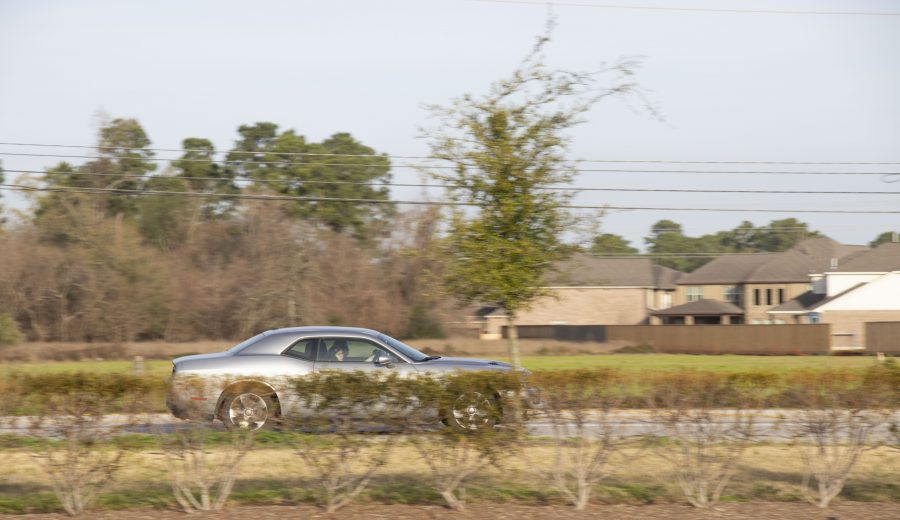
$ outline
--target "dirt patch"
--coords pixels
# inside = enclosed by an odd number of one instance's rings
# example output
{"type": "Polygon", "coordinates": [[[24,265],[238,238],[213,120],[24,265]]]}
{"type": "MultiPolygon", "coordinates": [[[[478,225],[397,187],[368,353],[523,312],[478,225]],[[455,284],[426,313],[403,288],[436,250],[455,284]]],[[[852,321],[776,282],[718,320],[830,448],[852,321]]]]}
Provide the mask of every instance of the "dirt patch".
{"type": "MultiPolygon", "coordinates": [[[[824,520],[830,518],[852,520],[895,520],[900,517],[900,503],[877,503],[845,502],[836,505],[826,512],[804,503],[751,502],[721,504],[713,509],[701,510],[678,504],[637,505],[596,505],[579,512],[569,507],[557,506],[531,506],[512,504],[472,504],[466,512],[456,512],[437,506],[377,505],[353,505],[330,515],[317,508],[308,505],[288,506],[232,507],[216,513],[196,514],[190,518],[281,520],[287,518],[298,518],[339,520],[361,518],[401,520],[452,520],[490,518],[501,520],[526,520],[551,518],[558,520],[600,518],[608,520],[733,520],[742,519],[765,520],[824,520]]],[[[149,510],[143,509],[97,512],[90,512],[90,518],[108,520],[123,518],[137,520],[182,519],[188,517],[180,511],[149,510]]],[[[70,518],[60,514],[39,514],[35,515],[0,515],[1,518],[34,519],[55,519],[70,518]]]]}

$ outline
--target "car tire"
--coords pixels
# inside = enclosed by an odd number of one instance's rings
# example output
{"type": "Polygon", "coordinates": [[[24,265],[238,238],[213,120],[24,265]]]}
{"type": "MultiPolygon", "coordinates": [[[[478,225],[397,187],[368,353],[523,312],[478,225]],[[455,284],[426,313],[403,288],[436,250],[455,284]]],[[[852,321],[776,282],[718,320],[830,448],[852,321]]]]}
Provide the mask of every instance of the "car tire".
{"type": "Polygon", "coordinates": [[[276,407],[272,396],[255,390],[245,390],[227,394],[222,401],[220,416],[226,428],[236,430],[256,431],[273,424],[276,414],[276,407]]]}
{"type": "Polygon", "coordinates": [[[499,399],[493,395],[486,395],[479,392],[465,392],[460,394],[452,403],[449,410],[444,412],[442,422],[447,426],[456,431],[470,433],[494,428],[500,421],[502,413],[499,399]]]}

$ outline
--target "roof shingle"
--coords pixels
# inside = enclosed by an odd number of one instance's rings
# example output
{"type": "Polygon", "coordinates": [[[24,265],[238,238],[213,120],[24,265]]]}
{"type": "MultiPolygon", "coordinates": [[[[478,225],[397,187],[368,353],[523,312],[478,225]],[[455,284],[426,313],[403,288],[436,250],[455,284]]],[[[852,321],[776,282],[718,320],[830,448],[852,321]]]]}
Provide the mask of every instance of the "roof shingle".
{"type": "Polygon", "coordinates": [[[666,309],[658,310],[650,313],[654,315],[661,316],[667,315],[670,316],[675,315],[679,316],[688,315],[744,315],[744,310],[732,303],[709,299],[702,299],[683,304],[666,309]]]}
{"type": "Polygon", "coordinates": [[[854,256],[867,248],[863,246],[843,245],[827,237],[817,237],[802,241],[789,250],[778,253],[762,253],[746,255],[722,255],[678,280],[679,285],[693,285],[739,283],[782,283],[789,282],[804,283],[809,281],[809,275],[815,273],[823,273],[831,267],[833,259],[839,260],[854,256]]]}
{"type": "Polygon", "coordinates": [[[844,272],[888,272],[900,270],[900,243],[883,243],[874,249],[861,252],[849,258],[836,269],[832,269],[829,271],[844,272]]]}
{"type": "Polygon", "coordinates": [[[587,286],[626,287],[651,287],[665,289],[674,289],[676,281],[684,274],[675,270],[653,264],[650,259],[645,257],[623,258],[611,258],[595,257],[585,254],[577,254],[566,260],[558,263],[545,279],[548,286],[583,287],[587,286]]]}

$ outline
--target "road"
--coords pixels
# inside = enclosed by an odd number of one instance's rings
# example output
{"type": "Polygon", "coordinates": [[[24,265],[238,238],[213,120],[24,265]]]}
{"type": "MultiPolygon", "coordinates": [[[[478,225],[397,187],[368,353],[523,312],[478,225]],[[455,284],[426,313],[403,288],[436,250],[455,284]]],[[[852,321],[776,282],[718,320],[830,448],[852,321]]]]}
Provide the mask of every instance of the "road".
{"type": "MultiPolygon", "coordinates": [[[[636,437],[644,435],[666,435],[666,430],[661,422],[655,419],[649,410],[621,410],[609,414],[604,421],[598,413],[589,413],[584,424],[585,431],[596,437],[605,425],[621,437],[636,437]]],[[[130,433],[159,434],[171,433],[190,424],[167,413],[134,415],[106,415],[97,426],[109,433],[121,434],[130,433]]],[[[754,415],[755,438],[760,441],[784,442],[796,439],[796,432],[803,430],[802,410],[757,410],[754,415]]],[[[36,417],[0,417],[0,434],[28,435],[34,434],[51,437],[57,436],[56,425],[53,421],[45,422],[42,428],[36,417]]],[[[556,429],[552,421],[538,415],[526,422],[527,432],[534,436],[553,436],[556,429]]],[[[884,440],[890,435],[888,423],[893,422],[900,423],[900,410],[881,418],[888,419],[872,432],[871,440],[884,440]]],[[[717,410],[712,413],[713,417],[710,428],[725,429],[734,421],[735,411],[717,410]]],[[[572,431],[575,421],[568,419],[563,424],[572,431]]],[[[217,421],[213,427],[223,429],[222,423],[217,421]]]]}

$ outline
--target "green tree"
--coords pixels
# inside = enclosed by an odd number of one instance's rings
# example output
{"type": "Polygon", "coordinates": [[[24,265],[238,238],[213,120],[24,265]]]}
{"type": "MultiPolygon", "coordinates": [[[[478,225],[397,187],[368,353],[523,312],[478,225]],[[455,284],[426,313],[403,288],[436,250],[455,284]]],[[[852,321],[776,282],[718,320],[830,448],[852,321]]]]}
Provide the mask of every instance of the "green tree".
{"type": "Polygon", "coordinates": [[[869,243],[869,247],[874,248],[884,243],[894,242],[898,241],[898,231],[887,231],[878,235],[874,240],[869,243]]]}
{"type": "Polygon", "coordinates": [[[603,233],[593,238],[590,250],[591,254],[604,255],[629,255],[638,253],[638,249],[630,246],[630,242],[617,234],[603,233]]]}
{"type": "MultiPolygon", "coordinates": [[[[173,161],[172,165],[176,172],[176,176],[189,178],[188,185],[191,191],[209,193],[234,194],[239,193],[239,188],[235,185],[234,178],[235,174],[234,169],[228,168],[216,161],[216,151],[212,142],[204,138],[187,138],[182,141],[182,147],[185,151],[180,159],[173,161]]],[[[226,197],[204,199],[202,206],[205,217],[209,218],[227,215],[234,209],[234,199],[226,197]]]]}
{"type": "Polygon", "coordinates": [[[572,219],[563,206],[569,199],[568,195],[547,187],[571,182],[574,171],[565,158],[568,141],[565,132],[582,121],[582,117],[595,103],[608,96],[635,92],[635,86],[626,80],[632,73],[633,63],[621,63],[611,69],[619,74],[612,88],[601,89],[596,85],[601,71],[584,73],[555,70],[544,66],[542,51],[549,39],[545,33],[512,76],[493,83],[487,95],[464,95],[447,106],[432,106],[429,111],[439,120],[438,126],[424,132],[430,141],[432,156],[452,163],[452,170],[432,172],[432,176],[450,185],[448,194],[452,201],[466,205],[451,212],[448,231],[442,252],[447,261],[445,280],[447,289],[465,303],[477,303],[496,306],[506,312],[510,357],[514,365],[519,366],[516,316],[536,298],[547,293],[540,282],[548,269],[571,250],[561,240],[572,219]]]}
{"type": "MultiPolygon", "coordinates": [[[[156,170],[156,164],[151,161],[155,152],[145,149],[151,145],[151,141],[137,120],[117,118],[101,128],[98,150],[100,158],[85,165],[85,173],[103,174],[91,177],[95,186],[127,190],[140,190],[143,184],[142,177],[156,170]]],[[[110,195],[105,198],[106,214],[110,216],[122,215],[133,216],[137,213],[136,195],[110,195]]]]}
{"type": "Polygon", "coordinates": [[[712,257],[695,257],[690,255],[718,253],[723,249],[717,242],[714,236],[708,235],[699,239],[691,237],[685,235],[680,224],[670,220],[660,220],[651,227],[650,234],[644,239],[650,253],[656,253],[661,255],[654,258],[654,263],[682,271],[691,271],[708,262],[712,257]]]}
{"type": "MultiPolygon", "coordinates": [[[[184,243],[194,219],[195,210],[202,201],[186,196],[148,195],[142,197],[136,201],[138,231],[145,241],[160,249],[170,250],[176,248],[184,243]]],[[[165,176],[149,178],[143,183],[143,188],[150,191],[181,192],[191,191],[189,182],[177,177],[165,176]]]]}
{"type": "MultiPolygon", "coordinates": [[[[151,161],[155,153],[146,149],[152,143],[137,120],[117,118],[100,128],[98,143],[98,158],[77,167],[64,161],[47,170],[43,180],[50,188],[81,189],[85,191],[114,189],[129,190],[141,190],[146,181],[144,177],[157,168],[151,161]]],[[[49,193],[39,199],[36,220],[37,225],[58,243],[74,240],[84,231],[82,227],[87,224],[72,219],[79,213],[75,207],[88,206],[96,213],[120,219],[133,219],[138,213],[138,195],[107,193],[95,191],[91,194],[61,191],[49,193]]]]}
{"type": "Polygon", "coordinates": [[[809,225],[794,218],[788,218],[780,220],[772,220],[766,228],[757,230],[753,234],[750,243],[752,248],[757,251],[778,252],[789,249],[798,243],[808,238],[817,237],[821,236],[820,232],[810,230],[809,225]]]}
{"type": "Polygon", "coordinates": [[[320,143],[311,143],[293,130],[279,131],[274,123],[263,122],[252,125],[242,125],[238,130],[240,138],[227,157],[227,166],[238,176],[255,182],[256,188],[292,196],[319,198],[365,199],[384,202],[365,205],[357,202],[299,201],[292,205],[291,213],[298,217],[319,222],[338,232],[349,230],[359,238],[365,238],[375,233],[393,212],[393,205],[389,203],[389,189],[376,184],[390,182],[390,162],[388,158],[356,140],[348,133],[337,133],[320,143]]]}

